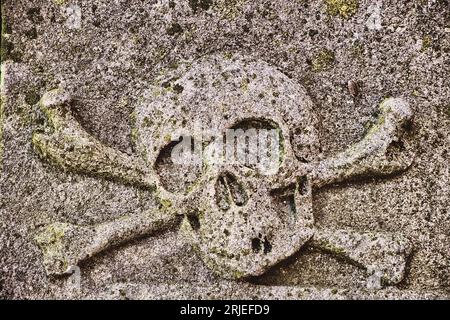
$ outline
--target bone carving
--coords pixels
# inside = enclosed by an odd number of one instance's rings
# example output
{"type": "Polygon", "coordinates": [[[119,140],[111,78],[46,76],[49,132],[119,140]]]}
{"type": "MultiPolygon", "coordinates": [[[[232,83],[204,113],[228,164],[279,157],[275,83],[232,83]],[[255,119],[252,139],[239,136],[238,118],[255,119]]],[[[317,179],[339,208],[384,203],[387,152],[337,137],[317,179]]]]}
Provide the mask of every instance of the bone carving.
{"type": "Polygon", "coordinates": [[[304,246],[312,246],[344,257],[368,271],[368,287],[376,288],[399,283],[404,277],[407,257],[411,251],[411,244],[400,235],[377,232],[358,232],[351,230],[317,230],[314,225],[312,190],[331,184],[368,177],[386,177],[406,170],[413,162],[413,153],[405,138],[413,112],[402,98],[388,98],[381,103],[378,120],[361,140],[337,155],[324,159],[319,157],[314,106],[303,87],[265,62],[239,56],[231,60],[214,55],[198,60],[170,86],[181,90],[169,90],[153,87],[135,110],[136,142],[137,154],[130,156],[105,145],[84,130],[71,114],[69,104],[71,97],[62,89],[50,91],[41,98],[40,107],[48,119],[50,131],[33,133],[33,144],[40,156],[59,168],[137,186],[155,193],[162,205],[141,215],[127,216],[121,219],[94,226],[77,226],[66,223],[56,222],[45,227],[35,237],[43,253],[47,274],[63,274],[71,266],[112,246],[174,226],[182,219],[180,231],[206,265],[223,278],[237,279],[260,275],[304,246]],[[176,188],[165,180],[171,174],[178,179],[183,175],[174,172],[164,173],[163,153],[177,144],[166,138],[166,133],[178,132],[199,140],[199,133],[194,124],[204,119],[209,114],[209,125],[219,134],[230,128],[255,129],[270,128],[279,132],[282,145],[280,166],[277,174],[263,175],[257,168],[239,163],[227,163],[219,166],[211,165],[208,150],[212,149],[217,141],[211,141],[206,145],[201,170],[187,183],[176,184],[176,188]],[[276,99],[267,97],[274,87],[277,91],[276,99]]]}

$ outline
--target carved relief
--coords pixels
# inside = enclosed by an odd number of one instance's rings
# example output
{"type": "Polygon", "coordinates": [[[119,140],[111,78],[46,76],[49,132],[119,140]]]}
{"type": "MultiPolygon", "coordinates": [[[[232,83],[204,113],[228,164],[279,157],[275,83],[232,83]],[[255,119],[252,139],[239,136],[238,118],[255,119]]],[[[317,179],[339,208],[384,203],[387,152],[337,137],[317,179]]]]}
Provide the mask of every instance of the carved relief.
{"type": "MultiPolygon", "coordinates": [[[[349,180],[370,177],[385,177],[407,170],[414,158],[410,147],[405,139],[413,112],[402,98],[391,98],[381,102],[378,120],[360,141],[337,155],[325,158],[320,153],[317,125],[313,103],[302,86],[265,62],[239,57],[228,59],[215,54],[195,62],[164,89],[153,87],[146,93],[133,114],[136,154],[131,156],[107,146],[85,131],[72,115],[68,107],[71,97],[62,88],[49,92],[42,97],[39,108],[48,116],[49,132],[37,132],[32,136],[35,149],[43,158],[60,168],[151,190],[160,201],[161,206],[142,215],[127,216],[101,225],[80,226],[56,222],[42,229],[36,239],[43,252],[47,274],[64,274],[69,267],[114,245],[176,225],[181,221],[180,231],[206,265],[220,276],[229,279],[237,279],[260,275],[304,246],[314,246],[343,257],[367,270],[369,287],[376,288],[399,283],[404,277],[407,257],[411,250],[409,242],[399,234],[317,229],[314,224],[312,191],[318,188],[349,180]],[[265,130],[276,132],[279,148],[275,171],[267,173],[265,164],[250,165],[245,162],[223,162],[218,166],[212,159],[221,139],[204,139],[202,127],[208,126],[211,136],[222,137],[229,129],[258,132],[265,130]],[[189,167],[182,163],[173,163],[171,156],[182,138],[202,142],[200,164],[189,167]]],[[[255,152],[249,142],[244,151],[248,156],[255,152]]]]}

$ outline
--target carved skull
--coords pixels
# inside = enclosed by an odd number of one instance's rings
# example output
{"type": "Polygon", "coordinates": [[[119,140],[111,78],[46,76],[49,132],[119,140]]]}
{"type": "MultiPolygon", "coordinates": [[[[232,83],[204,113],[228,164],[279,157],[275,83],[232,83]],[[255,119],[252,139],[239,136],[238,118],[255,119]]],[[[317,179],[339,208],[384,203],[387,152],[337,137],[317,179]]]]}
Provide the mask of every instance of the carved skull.
{"type": "Polygon", "coordinates": [[[284,74],[264,62],[248,60],[240,57],[227,60],[217,54],[195,62],[183,76],[172,83],[166,83],[167,90],[153,89],[136,110],[137,146],[140,153],[147,156],[147,162],[153,165],[159,176],[162,188],[172,193],[170,201],[178,204],[182,200],[185,220],[181,228],[207,265],[223,277],[232,278],[261,274],[269,267],[291,255],[311,238],[313,224],[311,190],[308,175],[310,162],[317,153],[317,135],[313,113],[313,104],[303,88],[284,74]],[[195,145],[192,151],[200,150],[200,162],[186,156],[185,162],[175,164],[173,158],[179,137],[195,145]],[[266,154],[261,154],[262,144],[273,142],[269,161],[264,161],[266,154]],[[219,157],[226,157],[220,164],[210,160],[213,153],[219,157]],[[296,150],[291,145],[291,139],[295,142],[296,150]],[[234,152],[242,152],[238,159],[234,152]],[[206,130],[212,138],[204,136],[206,130]],[[255,162],[249,161],[253,154],[255,162]]]}
{"type": "Polygon", "coordinates": [[[369,287],[398,283],[404,276],[406,260],[411,248],[407,240],[397,235],[378,233],[361,233],[349,230],[315,230],[312,209],[312,188],[363,176],[387,176],[407,169],[413,161],[412,149],[405,138],[412,113],[404,99],[387,99],[380,106],[380,116],[363,139],[335,156],[325,159],[318,159],[319,150],[313,104],[302,87],[283,73],[264,62],[238,56],[232,59],[213,55],[175,70],[146,92],[133,114],[135,125],[133,135],[138,156],[130,156],[105,145],[83,129],[68,109],[69,95],[62,90],[49,91],[39,103],[48,120],[51,130],[33,133],[33,143],[39,154],[57,166],[69,170],[108,178],[154,191],[162,206],[140,215],[126,217],[98,225],[85,227],[56,222],[48,226],[37,235],[36,239],[44,254],[44,264],[49,274],[62,274],[69,267],[111,246],[174,225],[177,215],[184,215],[181,231],[206,264],[222,277],[235,279],[259,275],[278,262],[290,256],[307,242],[324,250],[333,252],[354,261],[369,272],[369,287]]]}

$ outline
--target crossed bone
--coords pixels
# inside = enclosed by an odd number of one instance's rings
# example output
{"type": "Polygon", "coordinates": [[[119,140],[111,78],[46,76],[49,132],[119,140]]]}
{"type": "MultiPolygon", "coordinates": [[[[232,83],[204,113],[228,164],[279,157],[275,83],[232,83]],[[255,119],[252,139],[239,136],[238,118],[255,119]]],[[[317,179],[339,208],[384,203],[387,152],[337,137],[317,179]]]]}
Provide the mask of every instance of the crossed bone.
{"type": "MultiPolygon", "coordinates": [[[[36,240],[43,253],[46,272],[50,275],[64,274],[73,266],[90,257],[113,246],[166,229],[174,227],[178,224],[180,212],[176,211],[182,206],[182,197],[171,194],[162,187],[152,169],[141,159],[136,156],[130,156],[103,144],[89,133],[75,120],[68,107],[71,97],[64,90],[58,89],[46,93],[38,104],[50,123],[47,132],[34,132],[32,141],[38,153],[46,160],[62,169],[112,180],[156,192],[162,204],[169,198],[177,200],[169,205],[153,209],[139,215],[126,216],[109,222],[91,226],[80,226],[58,222],[48,225],[38,232],[36,240]]],[[[412,116],[411,110],[403,99],[391,98],[381,103],[379,118],[361,141],[333,157],[318,162],[310,173],[312,189],[339,182],[369,176],[388,176],[405,170],[412,164],[413,154],[403,144],[403,139],[412,116]]],[[[402,280],[405,272],[407,256],[411,253],[411,244],[400,235],[373,232],[363,233],[339,230],[316,230],[308,244],[321,249],[344,257],[367,270],[369,277],[368,286],[378,288],[385,284],[396,284],[402,280]]]]}

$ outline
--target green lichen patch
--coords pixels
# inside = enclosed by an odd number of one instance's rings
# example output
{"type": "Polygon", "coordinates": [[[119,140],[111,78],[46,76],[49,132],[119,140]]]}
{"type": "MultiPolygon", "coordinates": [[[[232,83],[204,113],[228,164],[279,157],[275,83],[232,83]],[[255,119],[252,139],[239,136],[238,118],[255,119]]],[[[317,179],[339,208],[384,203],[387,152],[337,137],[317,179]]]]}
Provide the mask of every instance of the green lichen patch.
{"type": "Polygon", "coordinates": [[[64,5],[66,2],[66,0],[53,0],[54,3],[58,5],[64,5]]]}
{"type": "Polygon", "coordinates": [[[233,20],[237,18],[242,12],[244,4],[245,4],[246,0],[218,0],[215,4],[215,10],[220,13],[222,17],[228,20],[233,20]]]}
{"type": "Polygon", "coordinates": [[[161,203],[163,207],[168,208],[170,208],[172,206],[172,202],[170,200],[166,199],[161,199],[160,202],[161,203]]]}
{"type": "Polygon", "coordinates": [[[32,138],[32,142],[36,150],[41,156],[60,168],[77,173],[89,174],[108,179],[116,180],[128,185],[133,185],[138,187],[149,188],[153,188],[153,182],[147,180],[147,169],[144,164],[137,158],[126,154],[103,144],[84,129],[76,120],[71,113],[65,106],[69,97],[61,90],[57,89],[46,93],[40,101],[39,106],[41,110],[46,116],[49,123],[54,132],[50,135],[38,132],[34,132],[32,138]]]}
{"type": "Polygon", "coordinates": [[[347,19],[355,14],[358,8],[358,0],[325,0],[325,1],[327,8],[327,13],[334,16],[340,16],[343,18],[347,19]]]}
{"type": "Polygon", "coordinates": [[[383,112],[379,114],[375,122],[370,122],[367,124],[366,125],[367,129],[366,132],[365,137],[369,137],[371,135],[375,134],[380,131],[381,128],[384,124],[386,120],[386,116],[383,112]]]}
{"type": "Polygon", "coordinates": [[[64,242],[65,233],[70,229],[70,225],[65,223],[55,223],[46,227],[40,232],[35,236],[35,240],[43,253],[44,259],[44,265],[47,271],[56,271],[54,270],[65,271],[68,267],[68,262],[67,258],[64,254],[65,243],[64,242]]]}
{"type": "Polygon", "coordinates": [[[243,78],[241,82],[241,89],[242,91],[247,92],[249,88],[249,86],[250,80],[247,78],[243,78]]]}
{"type": "Polygon", "coordinates": [[[329,241],[328,241],[324,239],[321,239],[317,241],[318,248],[319,247],[323,250],[330,253],[331,254],[339,256],[344,254],[345,252],[345,250],[341,247],[335,245],[329,241]]]}
{"type": "Polygon", "coordinates": [[[360,42],[355,42],[357,43],[353,44],[350,50],[351,55],[355,58],[359,58],[363,56],[364,54],[364,44],[360,42]]]}
{"type": "Polygon", "coordinates": [[[314,58],[312,62],[312,70],[315,72],[319,72],[327,70],[331,68],[335,61],[335,56],[333,52],[327,49],[322,49],[314,58]]]}
{"type": "Polygon", "coordinates": [[[422,45],[421,50],[422,52],[426,51],[432,47],[433,40],[431,36],[427,35],[422,38],[422,45]]]}

